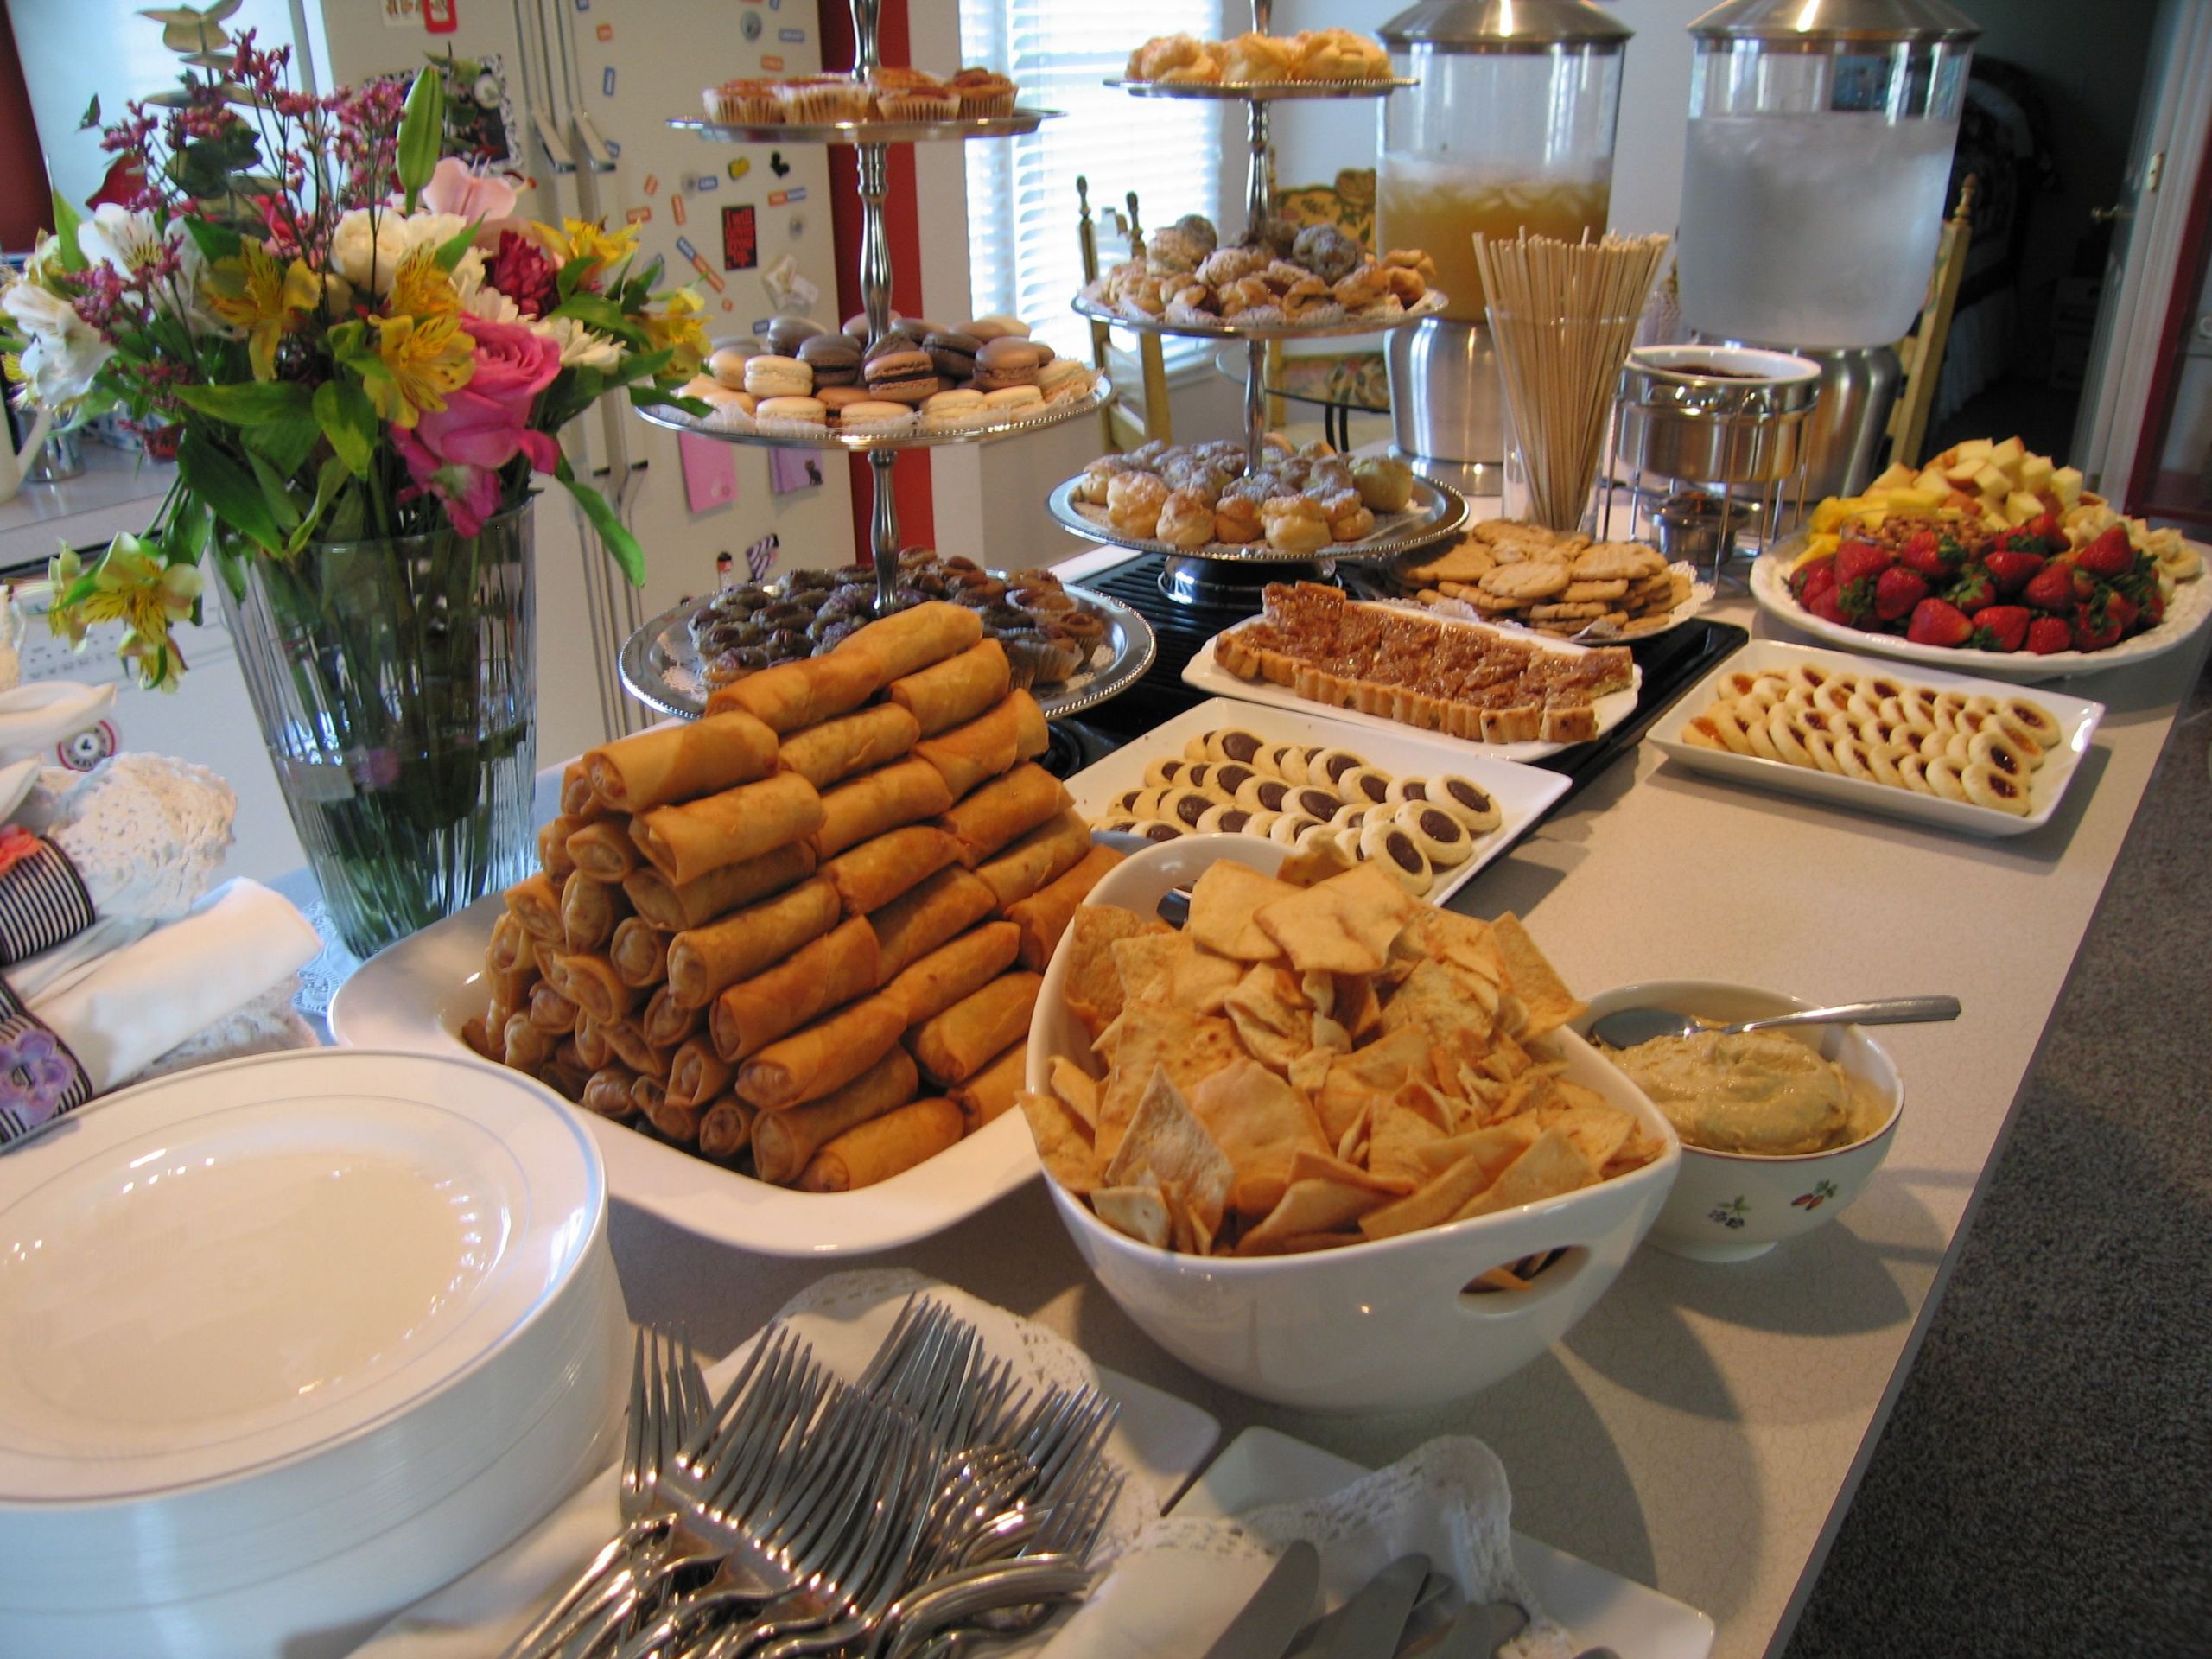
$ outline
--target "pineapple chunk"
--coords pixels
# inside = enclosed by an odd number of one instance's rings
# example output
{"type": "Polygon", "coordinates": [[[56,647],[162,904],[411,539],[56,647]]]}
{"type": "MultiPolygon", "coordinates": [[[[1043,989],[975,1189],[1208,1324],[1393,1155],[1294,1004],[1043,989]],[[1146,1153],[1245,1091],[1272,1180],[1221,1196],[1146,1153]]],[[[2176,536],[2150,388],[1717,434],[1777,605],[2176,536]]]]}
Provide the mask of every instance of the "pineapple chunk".
{"type": "Polygon", "coordinates": [[[1914,482],[1916,475],[1912,469],[1901,464],[1893,463],[1874,480],[1869,488],[1872,491],[1881,491],[1910,486],[1914,482]]]}
{"type": "Polygon", "coordinates": [[[1951,486],[1959,490],[1970,492],[1977,488],[1977,480],[1986,463],[1978,460],[1954,461],[1946,467],[1945,475],[1951,486]]]}
{"type": "Polygon", "coordinates": [[[2024,442],[2016,435],[2009,438],[1994,446],[1990,453],[1990,460],[1994,464],[2010,470],[2017,466],[2027,454],[2024,442]]]}
{"type": "Polygon", "coordinates": [[[1815,533],[1832,532],[1865,505],[1863,499],[1831,497],[1823,499],[1815,507],[1811,518],[1811,528],[1815,533]]]}
{"type": "Polygon", "coordinates": [[[1833,534],[1814,534],[1808,537],[1805,550],[1792,566],[1793,571],[1805,567],[1824,557],[1832,556],[1839,544],[1840,538],[1833,534]]]}
{"type": "Polygon", "coordinates": [[[2011,493],[2013,484],[2012,475],[2004,469],[1992,463],[1985,463],[1977,470],[1972,487],[1985,497],[1993,494],[2001,497],[2011,493]]]}
{"type": "Polygon", "coordinates": [[[2013,524],[2024,524],[2041,515],[2044,508],[2039,498],[2031,493],[2017,491],[2008,496],[2005,505],[2007,516],[2013,524]]]}
{"type": "Polygon", "coordinates": [[[2005,510],[2005,492],[1985,492],[1979,499],[1982,516],[2001,526],[2008,522],[2005,510]]]}
{"type": "Polygon", "coordinates": [[[2083,474],[2079,469],[2069,467],[2063,467],[2055,469],[2050,480],[2061,499],[2069,506],[2077,500],[2082,491],[2084,481],[2083,474]]]}
{"type": "Polygon", "coordinates": [[[1980,461],[1986,458],[1996,446],[1991,439],[1968,439],[1956,445],[1951,454],[1959,461],[1980,461]]]}
{"type": "Polygon", "coordinates": [[[1943,471],[1931,466],[1923,470],[1914,481],[1914,488],[1932,493],[1939,499],[1952,488],[1951,481],[1943,471]]]}
{"type": "Polygon", "coordinates": [[[2039,493],[2050,482],[2056,470],[2056,464],[2050,457],[2030,454],[2024,458],[2019,469],[2020,488],[2031,493],[2039,493]]]}
{"type": "Polygon", "coordinates": [[[1948,489],[1932,490],[1916,486],[1870,493],[1870,498],[1878,493],[1881,505],[1891,511],[1907,512],[1934,508],[1950,493],[1948,489]]]}

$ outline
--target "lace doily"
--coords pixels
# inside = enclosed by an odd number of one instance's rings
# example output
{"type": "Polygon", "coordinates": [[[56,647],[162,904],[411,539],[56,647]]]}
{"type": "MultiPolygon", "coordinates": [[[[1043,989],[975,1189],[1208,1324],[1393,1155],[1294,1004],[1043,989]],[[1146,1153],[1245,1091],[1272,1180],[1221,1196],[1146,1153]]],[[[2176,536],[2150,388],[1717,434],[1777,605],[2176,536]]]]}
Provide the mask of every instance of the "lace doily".
{"type": "Polygon", "coordinates": [[[289,977],[240,1008],[158,1057],[129,1082],[140,1082],[211,1064],[264,1053],[320,1046],[318,1035],[291,1006],[299,986],[296,976],[289,977]]]}
{"type": "Polygon", "coordinates": [[[43,832],[73,861],[101,917],[168,921],[183,916],[210,888],[231,843],[237,796],[219,775],[204,766],[156,754],[126,753],[111,757],[84,775],[52,768],[42,773],[38,795],[25,808],[43,807],[43,832]]]}

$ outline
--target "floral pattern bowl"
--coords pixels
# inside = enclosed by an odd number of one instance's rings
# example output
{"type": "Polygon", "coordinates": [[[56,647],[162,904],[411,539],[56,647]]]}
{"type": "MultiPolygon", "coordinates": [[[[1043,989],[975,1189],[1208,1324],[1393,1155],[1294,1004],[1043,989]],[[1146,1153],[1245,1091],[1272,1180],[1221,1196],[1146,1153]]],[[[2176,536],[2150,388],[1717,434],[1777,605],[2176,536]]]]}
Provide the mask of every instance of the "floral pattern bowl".
{"type": "MultiPolygon", "coordinates": [[[[1764,1255],[1777,1244],[1832,1222],[1858,1195],[1888,1154],[1904,1108],[1904,1084],[1889,1052],[1857,1025],[1809,1027],[1798,1033],[1887,1104],[1887,1114],[1875,1133],[1847,1147],[1789,1157],[1719,1152],[1682,1143],[1681,1173],[1648,1236],[1650,1244],[1672,1254],[1704,1262],[1739,1262],[1764,1255]]],[[[1618,988],[1592,997],[1575,1028],[1586,1036],[1592,1023],[1608,1014],[1631,1007],[1662,1007],[1707,1020],[1729,1022],[1808,1009],[1819,1004],[1768,989],[1710,980],[1650,982],[1618,988]]]]}

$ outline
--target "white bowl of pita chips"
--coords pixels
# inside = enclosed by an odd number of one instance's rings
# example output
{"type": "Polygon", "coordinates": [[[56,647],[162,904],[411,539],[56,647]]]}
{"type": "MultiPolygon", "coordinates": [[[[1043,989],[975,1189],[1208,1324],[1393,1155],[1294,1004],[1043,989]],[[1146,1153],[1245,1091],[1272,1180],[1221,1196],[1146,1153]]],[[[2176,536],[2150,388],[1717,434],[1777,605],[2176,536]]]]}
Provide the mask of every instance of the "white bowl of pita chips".
{"type": "Polygon", "coordinates": [[[1275,879],[1317,875],[1271,842],[1220,835],[1179,837],[1130,857],[1094,889],[1049,963],[1029,1036],[1026,1111],[1064,1224],[1109,1294],[1155,1341],[1198,1371],[1253,1396],[1306,1409],[1357,1411],[1433,1405],[1488,1387],[1541,1354],[1596,1301],[1657,1217],[1681,1164],[1681,1144],[1662,1114],[1567,1024],[1581,1012],[1514,918],[1487,924],[1415,901],[1370,866],[1357,866],[1302,888],[1275,879]],[[1191,890],[1190,923],[1179,934],[1156,919],[1160,900],[1178,887],[1191,890]]]}

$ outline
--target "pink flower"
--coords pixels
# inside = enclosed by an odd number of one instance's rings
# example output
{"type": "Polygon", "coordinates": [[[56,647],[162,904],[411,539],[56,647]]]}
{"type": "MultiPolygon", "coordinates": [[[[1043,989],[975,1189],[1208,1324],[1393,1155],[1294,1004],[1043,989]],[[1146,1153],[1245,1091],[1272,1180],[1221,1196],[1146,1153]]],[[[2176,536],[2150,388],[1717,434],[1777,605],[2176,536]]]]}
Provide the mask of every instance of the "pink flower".
{"type": "Polygon", "coordinates": [[[454,528],[463,536],[474,536],[501,505],[500,473],[518,453],[526,456],[536,471],[550,473],[558,465],[558,448],[551,435],[528,427],[535,401],[561,372],[559,348],[518,324],[501,323],[463,315],[459,325],[475,342],[474,371],[466,385],[445,394],[445,409],[422,413],[414,429],[391,428],[391,435],[416,485],[444,500],[454,528]]]}
{"type": "Polygon", "coordinates": [[[476,221],[505,219],[514,212],[518,194],[512,186],[496,177],[474,175],[464,162],[452,156],[440,160],[421,195],[422,205],[433,213],[448,213],[476,221]]]}

